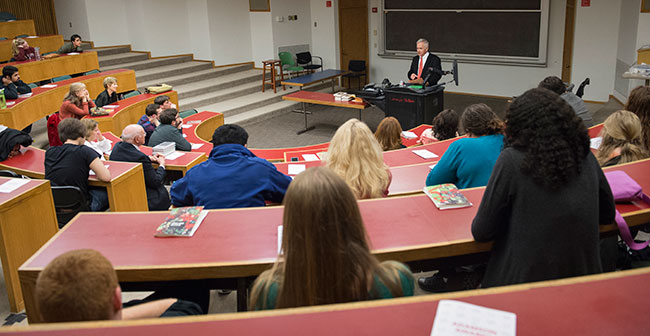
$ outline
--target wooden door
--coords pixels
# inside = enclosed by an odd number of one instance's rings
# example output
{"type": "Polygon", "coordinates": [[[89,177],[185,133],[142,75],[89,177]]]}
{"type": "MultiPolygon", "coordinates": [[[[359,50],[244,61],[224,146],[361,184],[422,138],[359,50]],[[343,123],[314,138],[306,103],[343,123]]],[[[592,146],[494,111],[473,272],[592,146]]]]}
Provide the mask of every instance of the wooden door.
{"type": "MultiPolygon", "coordinates": [[[[341,0],[339,3],[339,32],[341,69],[347,70],[348,66],[350,60],[366,60],[366,69],[369,69],[368,59],[368,5],[367,0],[341,0]]],[[[362,86],[367,80],[367,76],[362,78],[362,86]]],[[[353,81],[352,86],[358,85],[353,81]]]]}
{"type": "Polygon", "coordinates": [[[576,5],[576,0],[566,0],[565,26],[564,37],[563,58],[561,79],[567,83],[571,82],[572,63],[574,40],[576,5]]]}

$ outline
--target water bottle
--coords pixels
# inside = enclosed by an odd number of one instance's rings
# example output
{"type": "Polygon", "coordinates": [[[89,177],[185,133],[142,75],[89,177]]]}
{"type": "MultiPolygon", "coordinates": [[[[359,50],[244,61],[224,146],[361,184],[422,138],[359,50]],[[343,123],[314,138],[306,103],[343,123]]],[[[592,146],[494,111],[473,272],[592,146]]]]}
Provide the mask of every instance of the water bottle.
{"type": "Polygon", "coordinates": [[[5,109],[7,107],[6,102],[4,91],[4,88],[0,89],[0,109],[5,109]]]}
{"type": "Polygon", "coordinates": [[[36,47],[34,48],[35,52],[35,59],[37,60],[41,60],[40,47],[36,47]]]}

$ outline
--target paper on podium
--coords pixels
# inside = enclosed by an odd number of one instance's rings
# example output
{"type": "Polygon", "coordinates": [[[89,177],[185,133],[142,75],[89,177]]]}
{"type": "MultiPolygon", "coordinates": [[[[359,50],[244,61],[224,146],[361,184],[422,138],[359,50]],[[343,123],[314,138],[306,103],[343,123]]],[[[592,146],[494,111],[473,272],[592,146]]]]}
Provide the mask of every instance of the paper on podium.
{"type": "Polygon", "coordinates": [[[437,309],[433,325],[431,336],[453,336],[457,335],[496,336],[512,336],[516,335],[516,314],[509,312],[479,306],[459,301],[451,300],[440,300],[437,309]]]}
{"type": "Polygon", "coordinates": [[[417,155],[425,159],[429,159],[438,157],[439,156],[434,153],[430,152],[431,151],[424,149],[420,149],[422,150],[413,150],[412,152],[417,155]]]}

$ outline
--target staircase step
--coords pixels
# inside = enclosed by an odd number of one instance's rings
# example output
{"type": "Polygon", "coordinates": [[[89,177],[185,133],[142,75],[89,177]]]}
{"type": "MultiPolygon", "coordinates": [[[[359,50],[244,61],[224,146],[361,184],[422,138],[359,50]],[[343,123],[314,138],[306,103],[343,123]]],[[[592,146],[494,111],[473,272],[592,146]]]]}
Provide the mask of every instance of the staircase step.
{"type": "Polygon", "coordinates": [[[154,59],[151,59],[140,61],[108,66],[101,67],[101,71],[105,71],[124,68],[128,69],[137,70],[151,69],[152,68],[191,61],[191,56],[180,56],[176,57],[154,59]]]}
{"type": "Polygon", "coordinates": [[[252,69],[252,65],[238,65],[236,66],[232,66],[216,68],[211,68],[204,70],[189,72],[178,75],[171,76],[153,80],[143,81],[142,78],[150,77],[149,75],[161,73],[160,72],[159,68],[138,71],[137,76],[137,80],[138,86],[143,87],[159,84],[164,82],[170,85],[175,86],[191,83],[212,78],[218,78],[230,74],[252,69]]]}
{"type": "Polygon", "coordinates": [[[221,77],[208,79],[185,84],[177,86],[175,88],[179,95],[179,99],[184,99],[208,93],[226,89],[236,86],[256,82],[261,86],[261,71],[254,69],[244,71],[222,76],[221,77]]]}
{"type": "Polygon", "coordinates": [[[98,56],[98,59],[100,67],[105,67],[119,64],[130,63],[146,60],[148,59],[148,55],[144,53],[127,52],[123,53],[111,54],[102,56],[98,56]]]}
{"type": "Polygon", "coordinates": [[[98,56],[103,56],[112,55],[131,52],[130,47],[126,46],[121,46],[119,47],[102,48],[94,49],[90,49],[87,51],[93,51],[97,52],[98,56]]]}
{"type": "MultiPolygon", "coordinates": [[[[226,101],[230,102],[235,101],[237,97],[248,95],[261,91],[260,83],[254,82],[244,84],[213,92],[203,94],[188,98],[186,98],[178,102],[184,110],[196,108],[197,109],[204,107],[204,106],[226,101]]],[[[207,109],[208,110],[218,112],[224,112],[222,107],[221,110],[207,109]]],[[[281,95],[277,95],[280,99],[281,95]]],[[[270,91],[272,96],[274,94],[270,91]]]]}
{"type": "Polygon", "coordinates": [[[248,125],[266,121],[280,114],[286,113],[298,108],[300,103],[292,101],[283,101],[272,103],[268,105],[229,116],[225,116],[224,123],[229,124],[236,124],[245,128],[248,125]]]}
{"type": "Polygon", "coordinates": [[[177,84],[175,83],[179,81],[170,82],[167,79],[171,77],[188,76],[193,73],[212,69],[211,63],[194,61],[187,61],[185,62],[166,65],[148,69],[144,69],[136,71],[136,82],[139,87],[144,87],[164,83],[172,85],[181,85],[182,81],[177,84]]]}

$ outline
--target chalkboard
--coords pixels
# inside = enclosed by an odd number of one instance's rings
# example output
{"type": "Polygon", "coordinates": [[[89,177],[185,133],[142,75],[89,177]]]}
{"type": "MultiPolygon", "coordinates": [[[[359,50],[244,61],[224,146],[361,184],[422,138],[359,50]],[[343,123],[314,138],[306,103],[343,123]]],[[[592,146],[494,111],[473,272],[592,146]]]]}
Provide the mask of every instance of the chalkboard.
{"type": "Polygon", "coordinates": [[[380,56],[400,55],[407,56],[415,53],[415,42],[420,38],[426,38],[430,43],[430,51],[444,58],[507,63],[515,63],[546,64],[546,55],[549,0],[383,0],[382,25],[383,43],[380,48],[380,56]]]}

